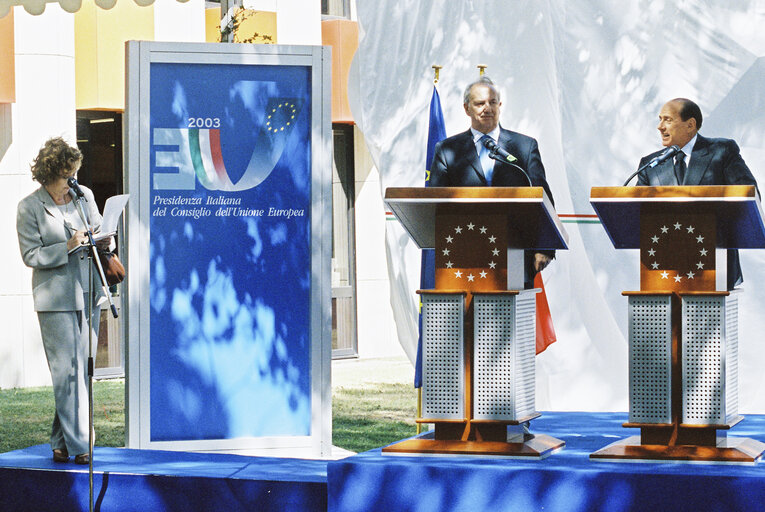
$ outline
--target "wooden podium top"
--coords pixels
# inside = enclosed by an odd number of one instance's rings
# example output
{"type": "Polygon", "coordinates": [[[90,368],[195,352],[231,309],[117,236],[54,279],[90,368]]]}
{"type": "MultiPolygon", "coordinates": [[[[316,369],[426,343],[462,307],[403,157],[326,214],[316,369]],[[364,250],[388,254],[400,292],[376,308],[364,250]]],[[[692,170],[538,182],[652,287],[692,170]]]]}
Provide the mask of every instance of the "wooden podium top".
{"type": "Polygon", "coordinates": [[[592,187],[590,201],[616,249],[640,248],[640,225],[642,213],[702,213],[713,214],[717,222],[716,247],[721,248],[765,248],[765,216],[755,187],[751,185],[722,185],[718,186],[604,187],[592,187]]]}
{"type": "Polygon", "coordinates": [[[525,248],[550,249],[567,249],[568,236],[558,217],[550,200],[542,187],[391,187],[386,190],[384,201],[420,248],[435,248],[435,220],[437,208],[452,208],[456,213],[475,212],[507,215],[513,217],[513,229],[518,230],[517,237],[525,242],[525,248]]]}

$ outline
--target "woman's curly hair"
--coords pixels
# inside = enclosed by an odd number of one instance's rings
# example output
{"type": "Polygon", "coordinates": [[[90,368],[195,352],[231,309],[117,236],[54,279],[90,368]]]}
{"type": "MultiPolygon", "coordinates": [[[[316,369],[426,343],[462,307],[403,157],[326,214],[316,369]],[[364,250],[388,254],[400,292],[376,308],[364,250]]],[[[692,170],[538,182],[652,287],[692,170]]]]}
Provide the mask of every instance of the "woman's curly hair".
{"type": "Polygon", "coordinates": [[[41,185],[45,185],[59,178],[66,178],[72,176],[77,170],[82,159],[82,154],[78,148],[70,146],[62,137],[55,137],[46,141],[31,165],[32,179],[38,181],[41,185]]]}

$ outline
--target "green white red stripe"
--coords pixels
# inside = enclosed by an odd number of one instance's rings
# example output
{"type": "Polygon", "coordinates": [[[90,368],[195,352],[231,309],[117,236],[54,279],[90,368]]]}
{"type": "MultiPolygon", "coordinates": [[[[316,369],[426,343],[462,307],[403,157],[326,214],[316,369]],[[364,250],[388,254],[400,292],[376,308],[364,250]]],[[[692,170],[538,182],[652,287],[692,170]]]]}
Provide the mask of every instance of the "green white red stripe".
{"type": "MultiPolygon", "coordinates": [[[[600,221],[596,214],[558,214],[562,224],[599,224],[600,221]]],[[[396,219],[393,213],[389,211],[385,211],[386,221],[391,221],[396,219]]]]}

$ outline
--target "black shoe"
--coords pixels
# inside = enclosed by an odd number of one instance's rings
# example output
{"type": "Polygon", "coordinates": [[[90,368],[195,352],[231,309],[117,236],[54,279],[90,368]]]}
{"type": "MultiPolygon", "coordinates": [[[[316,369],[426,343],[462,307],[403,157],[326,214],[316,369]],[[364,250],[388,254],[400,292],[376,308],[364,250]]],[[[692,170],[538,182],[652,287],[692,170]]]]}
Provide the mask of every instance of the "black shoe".
{"type": "Polygon", "coordinates": [[[75,464],[84,465],[88,465],[90,462],[90,457],[88,453],[87,453],[76,455],[74,460],[75,464]]]}
{"type": "Polygon", "coordinates": [[[53,452],[53,461],[56,462],[62,463],[64,462],[68,462],[69,458],[68,452],[67,452],[66,448],[62,449],[54,449],[53,452]]]}

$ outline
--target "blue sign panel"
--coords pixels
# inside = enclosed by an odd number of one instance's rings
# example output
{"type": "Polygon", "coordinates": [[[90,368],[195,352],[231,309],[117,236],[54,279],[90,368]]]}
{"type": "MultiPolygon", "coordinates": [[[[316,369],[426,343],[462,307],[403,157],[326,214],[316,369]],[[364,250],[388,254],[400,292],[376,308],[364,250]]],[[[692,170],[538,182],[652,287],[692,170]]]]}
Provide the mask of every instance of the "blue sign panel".
{"type": "Polygon", "coordinates": [[[306,436],[311,434],[310,288],[311,284],[311,69],[307,66],[153,63],[150,67],[150,318],[150,428],[151,442],[270,436],[306,436]]]}

